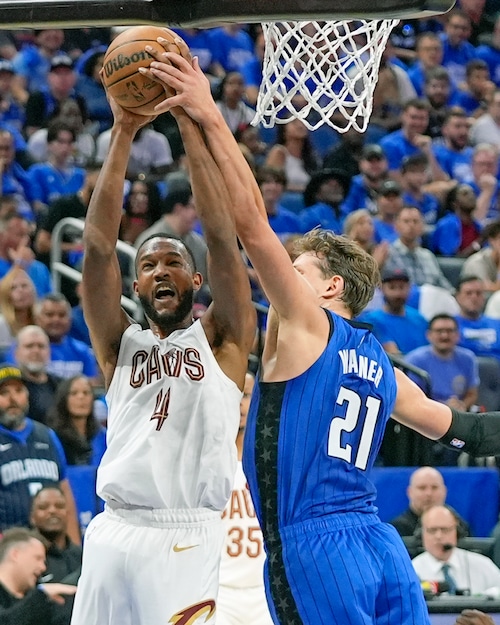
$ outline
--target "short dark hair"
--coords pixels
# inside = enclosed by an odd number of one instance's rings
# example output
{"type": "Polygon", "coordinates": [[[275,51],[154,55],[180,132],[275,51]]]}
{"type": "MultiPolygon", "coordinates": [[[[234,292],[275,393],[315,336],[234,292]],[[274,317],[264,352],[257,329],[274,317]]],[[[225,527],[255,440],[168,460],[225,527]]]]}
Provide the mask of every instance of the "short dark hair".
{"type": "Polygon", "coordinates": [[[175,188],[165,196],[161,203],[161,211],[162,215],[168,214],[172,213],[176,204],[187,205],[193,195],[190,183],[187,183],[175,188]]]}
{"type": "Polygon", "coordinates": [[[471,59],[466,65],[466,78],[469,78],[474,71],[479,70],[487,71],[489,74],[489,69],[488,65],[484,60],[480,59],[471,59]]]}
{"type": "Polygon", "coordinates": [[[156,238],[165,239],[165,240],[169,239],[178,241],[182,244],[186,251],[190,260],[190,264],[192,268],[194,274],[197,270],[196,263],[194,255],[191,249],[185,242],[182,238],[176,235],[165,233],[156,233],[147,237],[138,247],[134,263],[136,276],[137,276],[138,272],[138,260],[140,256],[140,253],[145,244],[151,240],[156,238]]]}
{"type": "Polygon", "coordinates": [[[456,293],[460,291],[462,285],[473,281],[477,281],[482,282],[482,280],[479,276],[470,274],[471,275],[464,275],[460,277],[457,283],[456,289],[456,293]]]}
{"type": "Polygon", "coordinates": [[[283,169],[271,167],[263,166],[258,169],[256,179],[259,186],[265,182],[273,181],[283,185],[285,187],[287,183],[287,180],[285,172],[283,169]]]}
{"type": "Polygon", "coordinates": [[[76,135],[74,129],[65,122],[63,121],[55,120],[50,122],[47,128],[47,144],[57,140],[60,132],[66,132],[70,133],[74,142],[76,139],[76,135]]]}
{"type": "Polygon", "coordinates": [[[492,238],[496,238],[500,233],[500,220],[496,220],[486,225],[482,233],[483,239],[486,240],[492,238]]]}
{"type": "Polygon", "coordinates": [[[0,540],[0,563],[4,561],[11,548],[21,543],[27,543],[34,539],[42,543],[46,550],[48,547],[48,542],[38,531],[22,527],[14,527],[4,531],[0,540]]]}
{"type": "Polygon", "coordinates": [[[458,328],[458,324],[456,320],[453,316],[446,313],[440,313],[435,315],[430,319],[430,320],[428,324],[428,329],[431,329],[434,323],[439,320],[445,320],[452,321],[454,324],[455,328],[458,328]]]}

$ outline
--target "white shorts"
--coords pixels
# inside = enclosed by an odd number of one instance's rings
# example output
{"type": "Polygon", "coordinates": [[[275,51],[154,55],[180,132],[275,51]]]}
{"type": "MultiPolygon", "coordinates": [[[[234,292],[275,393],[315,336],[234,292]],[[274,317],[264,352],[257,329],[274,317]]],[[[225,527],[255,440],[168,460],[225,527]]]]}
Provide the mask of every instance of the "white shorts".
{"type": "Polygon", "coordinates": [[[220,585],[217,603],[217,625],[274,625],[269,613],[263,585],[258,587],[238,588],[220,585]]]}
{"type": "Polygon", "coordinates": [[[215,623],[215,603],[217,595],[220,558],[224,535],[220,513],[204,509],[192,510],[111,509],[108,505],[105,511],[92,520],[87,529],[84,541],[82,573],[78,584],[71,625],[164,625],[181,622],[181,615],[190,617],[189,623],[215,623]]]}

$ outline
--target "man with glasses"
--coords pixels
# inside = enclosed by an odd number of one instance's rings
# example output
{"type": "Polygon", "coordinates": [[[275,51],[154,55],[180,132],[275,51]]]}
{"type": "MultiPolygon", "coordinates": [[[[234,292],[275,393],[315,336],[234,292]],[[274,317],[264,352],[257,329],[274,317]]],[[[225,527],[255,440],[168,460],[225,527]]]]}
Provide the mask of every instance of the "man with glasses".
{"type": "Polygon", "coordinates": [[[458,519],[453,510],[446,506],[434,506],[423,513],[421,518],[422,528],[422,538],[425,551],[412,560],[415,571],[422,582],[435,582],[439,584],[438,588],[451,595],[479,595],[497,599],[500,595],[500,571],[488,556],[458,548],[458,519]]]}

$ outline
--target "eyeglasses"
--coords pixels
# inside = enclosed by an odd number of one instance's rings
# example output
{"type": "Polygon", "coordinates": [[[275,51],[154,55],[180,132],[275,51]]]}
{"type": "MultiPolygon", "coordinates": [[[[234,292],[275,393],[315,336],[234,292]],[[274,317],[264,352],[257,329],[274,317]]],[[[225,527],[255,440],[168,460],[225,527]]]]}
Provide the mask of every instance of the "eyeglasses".
{"type": "Polygon", "coordinates": [[[456,328],[431,328],[431,331],[438,334],[451,334],[456,332],[457,331],[456,328]]]}
{"type": "Polygon", "coordinates": [[[427,534],[431,535],[435,535],[439,532],[443,533],[444,534],[448,534],[452,532],[454,529],[455,531],[457,527],[458,526],[454,525],[453,526],[443,527],[425,527],[424,530],[427,534]]]}

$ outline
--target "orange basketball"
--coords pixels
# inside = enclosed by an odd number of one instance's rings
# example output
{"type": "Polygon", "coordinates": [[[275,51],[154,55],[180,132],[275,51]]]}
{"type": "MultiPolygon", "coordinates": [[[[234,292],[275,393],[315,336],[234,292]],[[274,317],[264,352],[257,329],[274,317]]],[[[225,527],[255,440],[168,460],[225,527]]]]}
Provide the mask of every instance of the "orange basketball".
{"type": "Polygon", "coordinates": [[[138,71],[139,67],[148,67],[153,57],[145,51],[145,46],[149,45],[160,52],[165,52],[164,48],[156,41],[159,36],[173,42],[179,36],[168,28],[145,25],[130,28],[124,31],[113,40],[107,50],[103,62],[103,81],[108,91],[122,107],[141,115],[155,115],[154,107],[166,97],[164,89],[160,84],[143,75],[138,71]]]}

